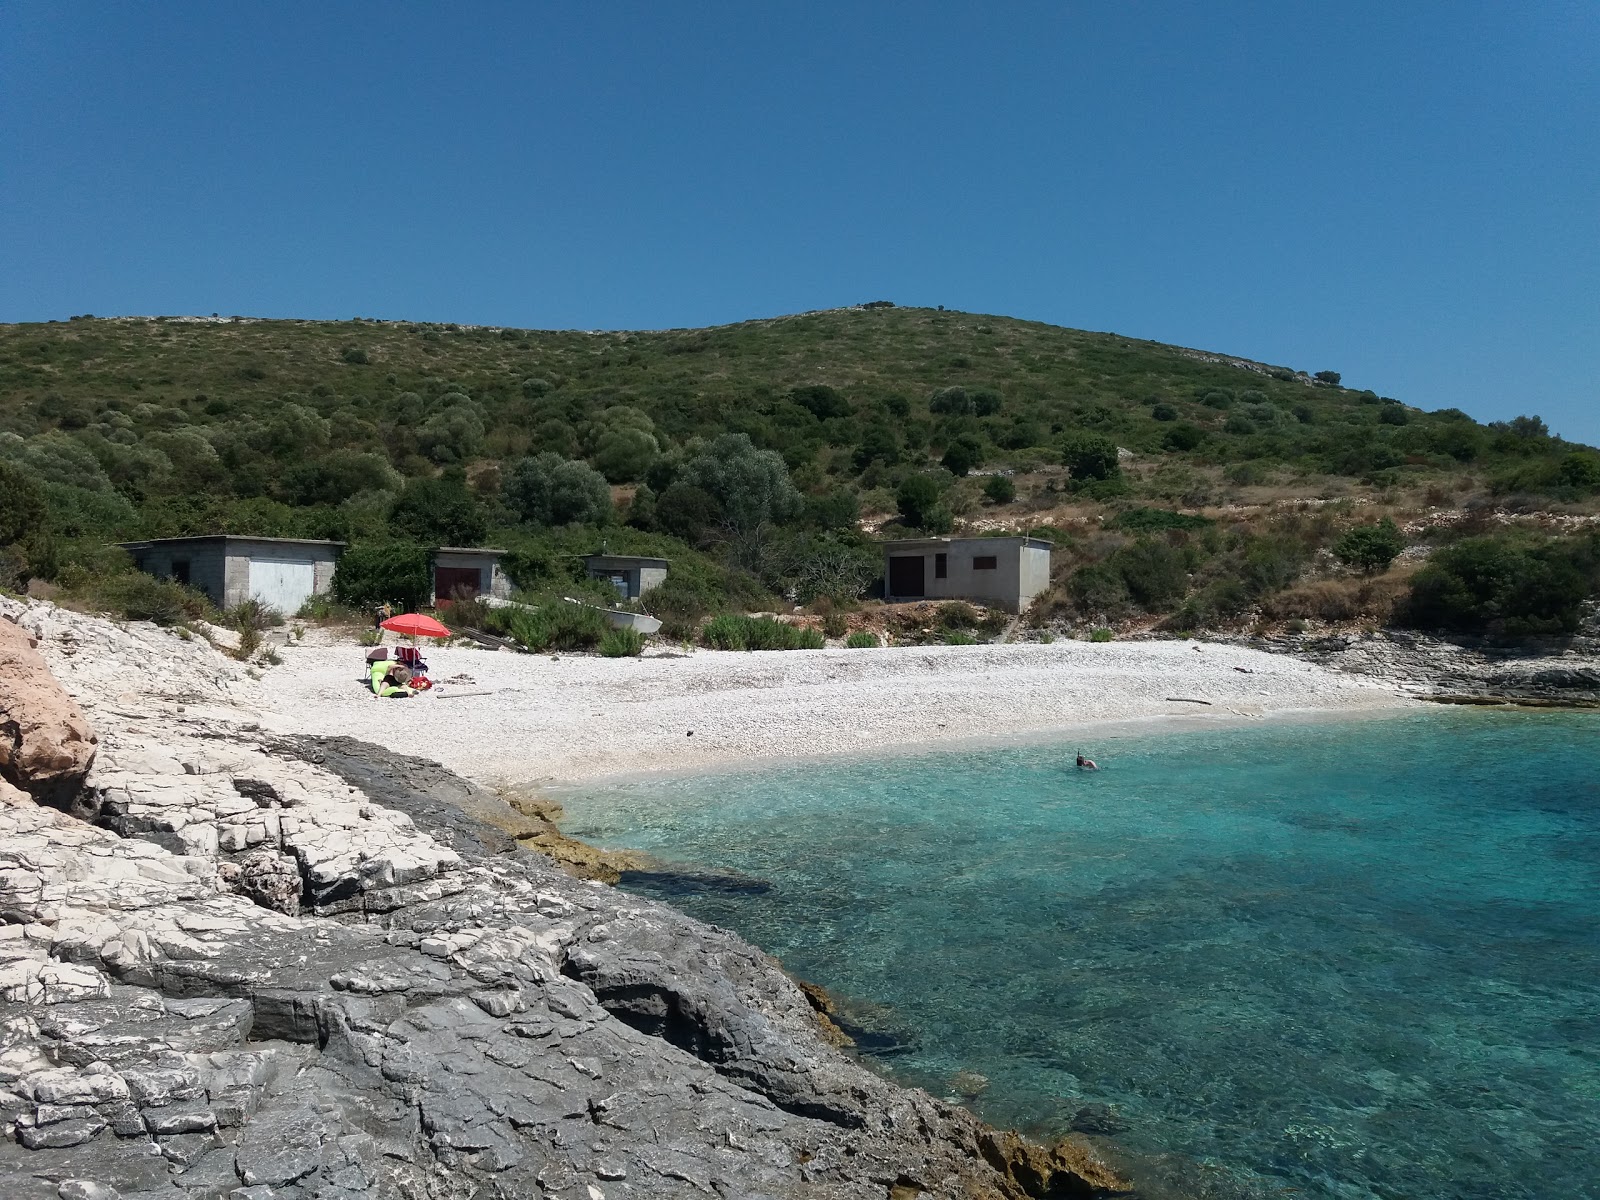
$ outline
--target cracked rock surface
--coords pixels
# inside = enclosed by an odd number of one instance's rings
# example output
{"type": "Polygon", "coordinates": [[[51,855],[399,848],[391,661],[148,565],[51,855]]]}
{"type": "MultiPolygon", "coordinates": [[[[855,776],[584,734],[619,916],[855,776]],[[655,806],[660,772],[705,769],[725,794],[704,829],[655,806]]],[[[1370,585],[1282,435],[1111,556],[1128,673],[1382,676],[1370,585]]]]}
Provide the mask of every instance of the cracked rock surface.
{"type": "Polygon", "coordinates": [[[1079,1144],[1042,1148],[987,1128],[965,1111],[883,1081],[821,1038],[810,1005],[771,959],[734,936],[604,885],[575,878],[438,798],[450,790],[397,758],[382,802],[318,762],[313,745],[287,747],[252,727],[249,678],[208,648],[159,632],[0,599],[0,613],[33,630],[54,673],[83,706],[101,738],[85,790],[55,807],[24,800],[0,808],[0,1191],[9,1200],[276,1200],[701,1197],[1097,1196],[1123,1186],[1079,1144]],[[136,674],[154,679],[137,692],[120,685],[136,674]],[[106,658],[130,664],[118,678],[106,658]]]}

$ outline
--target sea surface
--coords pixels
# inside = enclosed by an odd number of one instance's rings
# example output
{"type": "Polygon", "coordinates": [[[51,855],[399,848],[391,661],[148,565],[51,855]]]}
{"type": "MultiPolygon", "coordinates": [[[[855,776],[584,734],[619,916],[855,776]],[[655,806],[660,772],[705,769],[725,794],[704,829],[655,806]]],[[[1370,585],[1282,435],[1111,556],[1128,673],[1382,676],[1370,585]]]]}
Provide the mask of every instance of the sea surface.
{"type": "Polygon", "coordinates": [[[1589,1200],[1600,1198],[1600,713],[1455,711],[1085,735],[1080,743],[956,750],[894,758],[761,766],[750,771],[599,785],[562,795],[568,832],[604,846],[641,848],[684,869],[631,884],[742,935],[842,997],[864,1029],[863,1045],[894,1077],[967,1102],[987,1121],[1045,1135],[1079,1124],[1112,1134],[1150,1191],[1226,1197],[1589,1200]],[[1078,745],[1104,767],[1094,774],[1072,768],[1078,745]]]}

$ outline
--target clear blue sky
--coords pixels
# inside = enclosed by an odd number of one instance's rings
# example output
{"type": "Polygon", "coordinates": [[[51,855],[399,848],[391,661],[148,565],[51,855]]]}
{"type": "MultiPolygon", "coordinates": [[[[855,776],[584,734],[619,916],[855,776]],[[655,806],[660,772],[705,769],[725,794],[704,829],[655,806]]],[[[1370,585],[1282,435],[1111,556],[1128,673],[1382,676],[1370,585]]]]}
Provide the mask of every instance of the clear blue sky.
{"type": "Polygon", "coordinates": [[[210,313],[336,318],[359,315],[554,328],[690,327],[876,299],[1002,314],[1234,353],[1308,370],[1339,369],[1347,382],[1429,408],[1456,405],[1485,420],[1537,411],[1565,436],[1600,443],[1600,6],[1586,0],[1516,3],[586,4],[0,4],[0,321],[117,314],[210,313]]]}

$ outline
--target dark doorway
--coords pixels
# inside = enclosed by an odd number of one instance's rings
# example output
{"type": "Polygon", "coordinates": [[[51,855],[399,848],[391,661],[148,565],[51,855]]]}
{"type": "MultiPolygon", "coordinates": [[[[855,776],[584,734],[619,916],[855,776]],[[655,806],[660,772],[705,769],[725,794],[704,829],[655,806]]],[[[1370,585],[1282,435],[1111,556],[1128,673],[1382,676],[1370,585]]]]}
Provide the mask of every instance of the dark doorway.
{"type": "Polygon", "coordinates": [[[924,557],[918,556],[891,556],[889,560],[889,590],[892,597],[920,597],[925,594],[924,581],[924,557]]]}
{"type": "Polygon", "coordinates": [[[435,568],[435,595],[440,600],[451,598],[475,597],[481,593],[481,574],[479,568],[441,567],[435,568]]]}
{"type": "Polygon", "coordinates": [[[174,581],[188,586],[191,582],[191,562],[187,560],[174,560],[171,565],[172,577],[174,581]]]}

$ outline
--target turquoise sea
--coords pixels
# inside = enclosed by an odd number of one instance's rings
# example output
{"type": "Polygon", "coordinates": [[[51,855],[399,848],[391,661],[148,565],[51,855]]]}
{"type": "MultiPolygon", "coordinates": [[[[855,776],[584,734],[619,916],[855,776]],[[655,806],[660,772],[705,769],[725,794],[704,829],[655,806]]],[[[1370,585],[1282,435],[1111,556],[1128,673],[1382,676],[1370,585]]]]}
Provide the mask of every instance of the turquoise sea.
{"type": "Polygon", "coordinates": [[[876,760],[804,762],[708,776],[606,784],[563,796],[568,832],[601,845],[638,847],[685,869],[631,883],[746,937],[844,998],[869,1032],[862,1043],[897,1078],[967,1100],[987,1121],[1046,1135],[1079,1123],[1112,1134],[1150,1194],[1483,1200],[1600,1199],[1600,714],[1449,710],[1311,723],[1279,722],[1084,735],[1080,745],[1105,768],[1096,774],[1072,769],[1074,744],[956,750],[876,760]]]}

